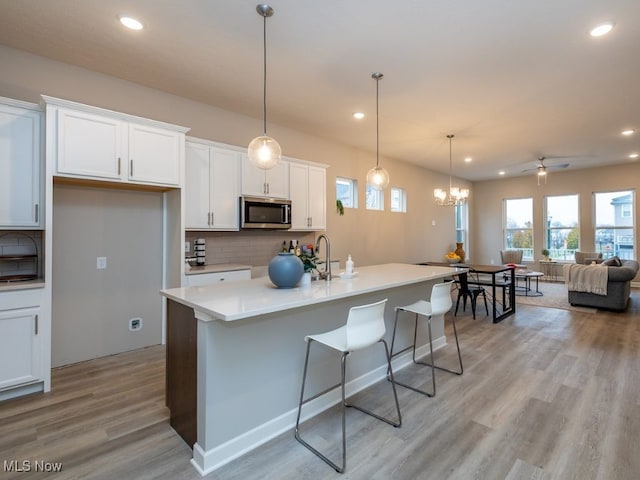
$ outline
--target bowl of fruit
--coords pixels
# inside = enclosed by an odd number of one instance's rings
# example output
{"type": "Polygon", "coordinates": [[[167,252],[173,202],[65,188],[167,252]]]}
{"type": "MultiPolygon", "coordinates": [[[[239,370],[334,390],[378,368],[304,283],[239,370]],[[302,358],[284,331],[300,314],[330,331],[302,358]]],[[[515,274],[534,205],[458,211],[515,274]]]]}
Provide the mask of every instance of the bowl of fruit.
{"type": "Polygon", "coordinates": [[[445,255],[445,259],[448,263],[453,264],[459,263],[461,259],[455,252],[451,251],[445,255]]]}

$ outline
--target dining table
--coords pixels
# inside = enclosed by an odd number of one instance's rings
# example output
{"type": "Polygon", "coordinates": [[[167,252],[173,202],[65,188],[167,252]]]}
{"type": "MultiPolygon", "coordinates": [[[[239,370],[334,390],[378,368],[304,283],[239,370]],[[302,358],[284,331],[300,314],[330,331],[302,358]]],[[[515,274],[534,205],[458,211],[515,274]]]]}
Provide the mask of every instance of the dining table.
{"type": "Polygon", "coordinates": [[[470,271],[478,274],[478,279],[467,278],[468,283],[489,287],[490,289],[492,309],[492,319],[493,323],[498,323],[516,312],[515,275],[515,267],[510,265],[495,265],[471,264],[459,263],[451,264],[447,262],[420,262],[419,265],[424,265],[441,266],[445,265],[459,269],[455,275],[468,275],[470,271]],[[498,302],[496,294],[500,288],[502,291],[502,302],[498,302]]]}

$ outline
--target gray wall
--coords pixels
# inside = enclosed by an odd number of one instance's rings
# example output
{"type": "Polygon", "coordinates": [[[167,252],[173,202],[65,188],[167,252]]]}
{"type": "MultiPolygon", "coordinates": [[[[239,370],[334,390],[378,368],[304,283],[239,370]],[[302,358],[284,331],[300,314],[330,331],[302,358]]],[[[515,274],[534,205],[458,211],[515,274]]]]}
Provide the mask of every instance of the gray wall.
{"type": "Polygon", "coordinates": [[[162,193],[155,193],[57,185],[54,189],[54,202],[52,312],[52,366],[59,366],[161,343],[162,316],[160,295],[162,268],[162,193]],[[132,333],[128,327],[128,320],[135,317],[143,318],[143,329],[132,333]],[[96,270],[96,257],[107,257],[107,270],[96,270]]]}

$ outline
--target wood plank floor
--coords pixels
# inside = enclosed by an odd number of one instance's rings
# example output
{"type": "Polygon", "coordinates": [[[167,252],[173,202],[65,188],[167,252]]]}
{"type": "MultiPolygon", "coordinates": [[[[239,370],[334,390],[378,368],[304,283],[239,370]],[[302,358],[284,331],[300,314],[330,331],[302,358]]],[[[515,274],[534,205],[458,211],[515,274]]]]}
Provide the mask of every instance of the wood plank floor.
{"type": "MultiPolygon", "coordinates": [[[[466,373],[460,377],[438,371],[438,395],[429,399],[401,387],[399,392],[404,424],[399,430],[353,410],[348,411],[348,472],[339,475],[294,440],[291,431],[205,477],[212,479],[564,479],[640,479],[640,292],[634,289],[631,308],[623,314],[605,313],[590,314],[526,305],[519,306],[517,315],[495,326],[482,314],[474,322],[469,314],[457,317],[466,373]]],[[[191,452],[168,424],[168,413],[164,405],[164,347],[157,346],[53,370],[51,393],[0,403],[0,479],[156,479],[181,480],[201,478],[190,464],[191,452]],[[6,472],[10,461],[61,462],[64,468],[60,473],[6,472]]],[[[303,425],[307,438],[330,450],[339,438],[334,410],[303,425]]],[[[381,382],[352,399],[391,414],[390,384],[381,382]]],[[[405,380],[428,385],[426,371],[410,367],[397,374],[405,380]]],[[[450,345],[436,354],[439,361],[454,364],[456,347],[450,345]]]]}

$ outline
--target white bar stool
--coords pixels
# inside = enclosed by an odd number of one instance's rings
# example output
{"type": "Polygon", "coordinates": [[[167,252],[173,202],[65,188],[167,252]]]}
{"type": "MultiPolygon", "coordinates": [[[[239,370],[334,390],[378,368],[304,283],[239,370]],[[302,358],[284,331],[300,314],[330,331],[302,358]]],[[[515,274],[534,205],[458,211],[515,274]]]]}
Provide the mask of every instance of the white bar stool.
{"type": "Polygon", "coordinates": [[[401,427],[401,415],[391,365],[391,359],[387,344],[383,338],[385,333],[384,312],[387,299],[375,303],[361,306],[352,307],[349,311],[346,325],[328,332],[304,337],[307,345],[302,384],[294,437],[301,443],[338,472],[343,473],[346,467],[346,407],[352,407],[396,427],[401,427]],[[391,379],[398,420],[397,422],[387,419],[361,407],[347,403],[345,397],[346,358],[351,352],[371,346],[379,342],[384,345],[387,362],[388,374],[391,379]],[[342,405],[342,466],[337,465],[300,437],[299,427],[302,405],[337,387],[341,385],[342,405]],[[311,397],[304,399],[304,393],[310,349],[311,345],[314,341],[334,350],[342,352],[341,361],[341,382],[311,397]]]}
{"type": "MultiPolygon", "coordinates": [[[[412,348],[413,350],[413,363],[431,367],[432,381],[432,392],[430,393],[407,384],[395,381],[397,384],[432,398],[436,394],[435,368],[451,373],[462,376],[463,368],[454,315],[451,317],[460,367],[459,371],[450,370],[440,366],[435,365],[432,341],[431,322],[432,315],[443,315],[452,308],[451,290],[452,281],[435,284],[432,289],[430,301],[420,300],[410,305],[395,307],[395,316],[394,327],[392,336],[391,353],[392,358],[412,348]],[[415,322],[413,344],[400,351],[394,353],[394,346],[396,335],[396,329],[400,312],[409,312],[415,314],[415,322]],[[416,344],[418,321],[418,315],[426,317],[427,321],[431,363],[428,363],[416,360],[416,344]]],[[[389,377],[390,382],[394,382],[393,378],[389,377]]]]}

